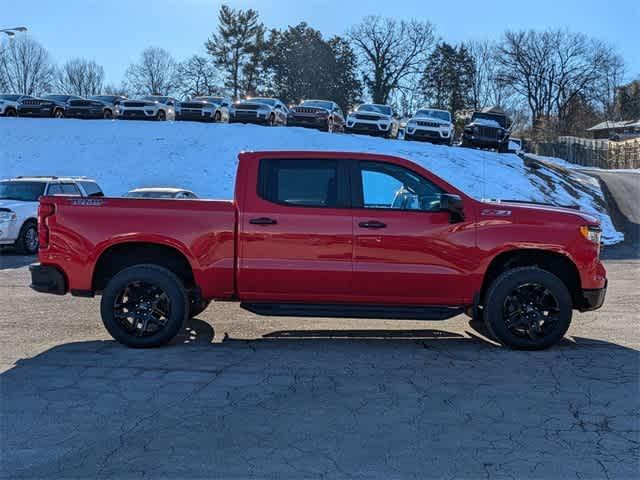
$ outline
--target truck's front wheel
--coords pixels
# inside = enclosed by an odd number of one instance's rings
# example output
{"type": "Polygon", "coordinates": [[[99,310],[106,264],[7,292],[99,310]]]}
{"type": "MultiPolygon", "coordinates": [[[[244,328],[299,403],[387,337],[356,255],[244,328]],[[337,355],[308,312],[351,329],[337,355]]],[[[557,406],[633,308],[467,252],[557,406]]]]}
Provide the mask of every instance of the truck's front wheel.
{"type": "Polygon", "coordinates": [[[561,340],[568,329],[572,318],[572,302],[570,294],[564,283],[554,274],[536,267],[521,267],[504,272],[493,282],[487,294],[484,309],[484,319],[490,334],[501,343],[513,348],[535,350],[547,348],[561,340]]]}
{"type": "Polygon", "coordinates": [[[156,265],[145,264],[129,267],[122,270],[111,279],[104,290],[101,302],[101,314],[104,325],[113,338],[127,346],[137,348],[144,348],[160,346],[167,343],[177,335],[186,319],[189,312],[190,303],[182,281],[170,271],[156,265]]]}

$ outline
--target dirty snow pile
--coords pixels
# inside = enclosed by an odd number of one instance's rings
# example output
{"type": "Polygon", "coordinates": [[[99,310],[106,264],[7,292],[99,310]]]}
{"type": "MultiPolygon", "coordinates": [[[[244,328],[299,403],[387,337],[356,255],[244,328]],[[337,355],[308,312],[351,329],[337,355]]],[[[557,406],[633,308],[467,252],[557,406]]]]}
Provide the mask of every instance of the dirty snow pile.
{"type": "Polygon", "coordinates": [[[252,150],[321,150],[367,152],[401,156],[422,165],[474,197],[534,201],[563,205],[575,205],[601,219],[605,243],[616,243],[624,238],[615,229],[606,211],[602,193],[596,180],[576,172],[552,168],[529,169],[517,155],[346,134],[332,134],[299,128],[272,128],[250,125],[202,124],[186,122],[164,122],[1,118],[0,126],[0,177],[23,175],[86,175],[98,181],[107,195],[121,195],[134,187],[157,186],[176,186],[191,189],[204,198],[232,199],[238,152],[252,150]]]}

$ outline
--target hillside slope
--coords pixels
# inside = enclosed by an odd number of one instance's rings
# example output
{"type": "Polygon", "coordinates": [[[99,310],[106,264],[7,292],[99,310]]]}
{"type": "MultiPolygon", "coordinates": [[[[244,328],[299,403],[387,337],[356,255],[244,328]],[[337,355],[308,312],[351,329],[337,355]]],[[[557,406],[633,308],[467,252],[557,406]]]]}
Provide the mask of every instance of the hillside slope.
{"type": "Polygon", "coordinates": [[[401,156],[419,163],[476,198],[514,199],[545,202],[560,205],[578,205],[583,210],[595,214],[602,222],[605,243],[615,243],[622,240],[622,234],[616,232],[606,211],[602,193],[596,180],[576,172],[545,168],[534,170],[525,167],[521,159],[514,155],[403,141],[392,141],[355,135],[331,134],[298,128],[271,128],[249,125],[216,125],[191,123],[60,120],[43,119],[1,118],[0,123],[0,174],[4,177],[20,175],[86,175],[96,179],[108,195],[121,195],[133,187],[150,186],[178,186],[191,189],[204,198],[232,198],[237,153],[244,150],[325,150],[373,152],[401,156]]]}

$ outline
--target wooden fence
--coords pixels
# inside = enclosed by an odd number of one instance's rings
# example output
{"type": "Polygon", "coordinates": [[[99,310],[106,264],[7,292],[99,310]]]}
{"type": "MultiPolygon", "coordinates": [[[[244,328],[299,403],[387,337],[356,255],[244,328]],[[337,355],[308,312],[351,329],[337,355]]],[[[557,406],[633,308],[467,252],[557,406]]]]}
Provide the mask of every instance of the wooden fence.
{"type": "Polygon", "coordinates": [[[640,169],[640,138],[631,139],[624,141],[597,140],[574,137],[561,137],[555,142],[542,142],[531,145],[531,150],[538,155],[556,157],[578,165],[608,169],[640,169]]]}

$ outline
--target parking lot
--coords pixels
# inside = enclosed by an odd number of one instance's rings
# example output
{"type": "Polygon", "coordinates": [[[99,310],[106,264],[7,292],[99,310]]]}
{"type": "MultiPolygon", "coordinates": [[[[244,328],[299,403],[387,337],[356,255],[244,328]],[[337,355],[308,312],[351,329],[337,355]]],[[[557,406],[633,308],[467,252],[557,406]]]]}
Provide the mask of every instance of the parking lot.
{"type": "Polygon", "coordinates": [[[637,287],[640,277],[640,261],[615,252],[606,263],[610,278],[609,298],[600,311],[576,315],[568,337],[560,346],[544,352],[518,352],[496,347],[473,329],[462,315],[444,323],[353,320],[260,318],[229,304],[212,305],[171,347],[152,350],[129,350],[110,340],[100,324],[98,301],[36,294],[27,288],[29,258],[6,253],[0,257],[0,327],[2,478],[206,478],[567,478],[630,478],[638,476],[640,439],[639,357],[640,339],[637,287]]]}

